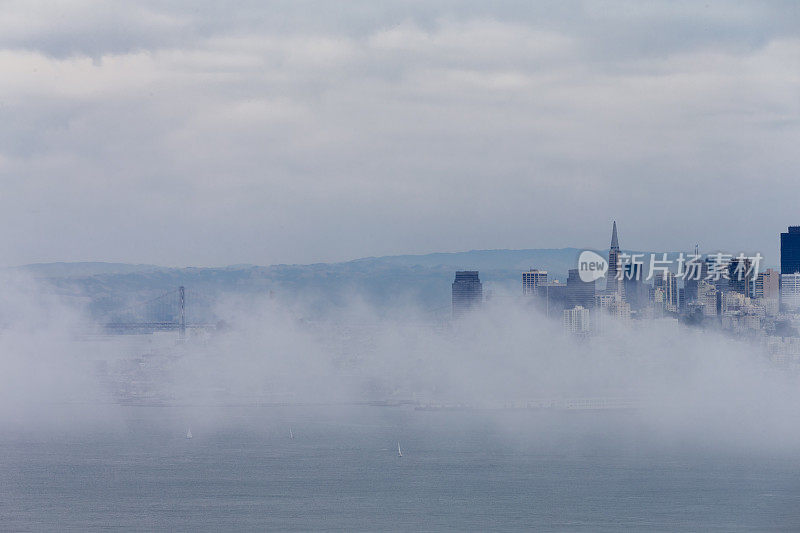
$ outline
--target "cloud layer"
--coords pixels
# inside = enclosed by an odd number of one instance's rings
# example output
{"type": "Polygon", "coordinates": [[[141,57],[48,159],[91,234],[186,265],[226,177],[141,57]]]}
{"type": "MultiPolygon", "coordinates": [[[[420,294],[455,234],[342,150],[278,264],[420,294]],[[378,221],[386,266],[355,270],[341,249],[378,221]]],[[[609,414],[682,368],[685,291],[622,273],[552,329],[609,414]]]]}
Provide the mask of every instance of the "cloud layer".
{"type": "Polygon", "coordinates": [[[716,3],[586,3],[582,4],[472,3],[332,4],[309,2],[240,4],[235,10],[212,3],[114,5],[80,2],[59,6],[15,1],[3,4],[0,26],[0,161],[2,237],[6,265],[49,260],[111,260],[175,265],[325,261],[391,253],[507,247],[603,246],[611,218],[619,219],[625,247],[688,250],[698,240],[705,249],[758,250],[776,262],[777,231],[797,222],[793,190],[800,161],[796,150],[800,109],[800,11],[794,4],[716,3]]]}

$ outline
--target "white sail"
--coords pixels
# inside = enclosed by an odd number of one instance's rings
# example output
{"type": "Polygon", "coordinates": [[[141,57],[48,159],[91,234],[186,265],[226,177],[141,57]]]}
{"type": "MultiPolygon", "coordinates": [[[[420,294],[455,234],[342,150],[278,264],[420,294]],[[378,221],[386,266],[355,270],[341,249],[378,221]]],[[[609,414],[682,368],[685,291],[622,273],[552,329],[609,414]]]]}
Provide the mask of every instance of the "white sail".
{"type": "Polygon", "coordinates": [[[398,456],[401,457],[403,456],[402,453],[399,442],[398,443],[398,456]]]}
{"type": "Polygon", "coordinates": [[[190,429],[188,429],[186,436],[187,439],[192,439],[193,437],[190,429]]]}
{"type": "Polygon", "coordinates": [[[294,439],[293,433],[291,428],[289,428],[289,435],[290,439],[294,439]]]}

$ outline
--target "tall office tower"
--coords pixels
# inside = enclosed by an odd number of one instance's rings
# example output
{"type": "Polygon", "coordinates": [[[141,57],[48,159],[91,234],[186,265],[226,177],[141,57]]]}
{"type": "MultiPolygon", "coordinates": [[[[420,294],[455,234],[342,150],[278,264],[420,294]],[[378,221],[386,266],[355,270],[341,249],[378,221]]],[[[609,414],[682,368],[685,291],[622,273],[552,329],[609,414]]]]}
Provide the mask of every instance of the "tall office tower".
{"type": "Polygon", "coordinates": [[[530,269],[530,271],[522,273],[523,295],[537,295],[540,286],[547,282],[547,271],[543,271],[535,269],[530,269]]]}
{"type": "Polygon", "coordinates": [[[478,271],[457,271],[455,275],[455,279],[452,285],[452,310],[454,318],[458,318],[463,316],[470,311],[480,306],[483,298],[482,284],[480,281],[478,271]]]}
{"type": "Polygon", "coordinates": [[[779,297],[780,275],[775,269],[767,269],[766,271],[759,273],[755,283],[754,294],[755,298],[774,299],[778,299],[779,297]]]}
{"type": "Polygon", "coordinates": [[[701,280],[698,285],[698,296],[696,301],[703,305],[703,312],[705,316],[717,316],[717,298],[718,292],[714,286],[714,285],[704,280],[701,280]]]}
{"type": "Polygon", "coordinates": [[[546,316],[558,316],[554,313],[559,313],[566,307],[567,293],[567,285],[556,281],[542,283],[538,288],[538,295],[544,302],[544,308],[546,316]]]}
{"type": "Polygon", "coordinates": [[[734,258],[728,263],[729,290],[749,297],[752,296],[753,285],[752,272],[750,271],[752,267],[752,261],[748,258],[740,259],[734,258]]]}
{"type": "Polygon", "coordinates": [[[698,297],[698,290],[699,280],[691,279],[684,279],[684,293],[685,299],[689,302],[697,301],[698,297]]]}
{"type": "Polygon", "coordinates": [[[679,302],[679,295],[677,279],[674,273],[670,272],[665,272],[661,278],[656,280],[657,282],[657,287],[663,288],[664,296],[664,308],[669,311],[675,312],[678,310],[679,302]]]}
{"type": "Polygon", "coordinates": [[[581,306],[575,306],[574,308],[565,310],[563,312],[563,320],[564,328],[567,333],[578,335],[585,335],[589,333],[590,327],[590,315],[589,310],[584,308],[581,306]]]}
{"type": "Polygon", "coordinates": [[[727,261],[724,257],[721,262],[717,261],[718,257],[712,254],[705,258],[703,269],[703,279],[713,284],[718,291],[727,292],[730,290],[730,282],[728,274],[728,265],[727,261]]]}
{"type": "Polygon", "coordinates": [[[758,299],[763,298],[764,279],[766,272],[761,272],[763,273],[759,273],[754,283],[753,293],[753,297],[758,299]]]}
{"type": "Polygon", "coordinates": [[[609,251],[608,268],[606,278],[606,293],[622,293],[622,285],[617,278],[619,271],[619,257],[620,253],[617,230],[616,221],[613,221],[611,242],[609,251]]]}
{"type": "Polygon", "coordinates": [[[700,259],[699,249],[699,245],[695,245],[694,258],[691,266],[686,266],[686,275],[684,279],[685,298],[687,302],[698,301],[699,303],[702,299],[698,295],[698,289],[700,281],[704,281],[708,273],[708,262],[700,259]]]}
{"type": "Polygon", "coordinates": [[[800,311],[800,272],[796,273],[788,274],[781,274],[780,289],[780,302],[781,308],[785,311],[790,311],[795,312],[800,311]]]}
{"type": "Polygon", "coordinates": [[[643,282],[642,271],[642,265],[630,263],[624,266],[623,291],[625,296],[625,300],[629,303],[631,310],[637,311],[645,307],[648,299],[647,288],[643,282]]]}
{"type": "Polygon", "coordinates": [[[781,274],[792,274],[800,271],[800,226],[788,226],[788,232],[781,233],[780,243],[781,247],[780,253],[781,257],[781,274]]]}
{"type": "Polygon", "coordinates": [[[585,282],[580,279],[579,271],[576,269],[571,269],[568,274],[567,283],[567,308],[571,308],[577,306],[581,306],[586,309],[594,307],[595,293],[595,282],[585,282]]]}

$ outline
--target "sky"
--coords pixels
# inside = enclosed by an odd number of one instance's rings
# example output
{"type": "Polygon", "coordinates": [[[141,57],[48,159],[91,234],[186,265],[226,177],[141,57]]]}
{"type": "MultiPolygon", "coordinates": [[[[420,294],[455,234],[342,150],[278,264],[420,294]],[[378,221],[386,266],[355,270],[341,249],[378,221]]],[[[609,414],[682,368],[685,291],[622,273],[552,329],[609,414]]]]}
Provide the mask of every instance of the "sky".
{"type": "Polygon", "coordinates": [[[500,248],[608,247],[612,219],[618,221],[622,248],[653,250],[714,250],[760,252],[777,264],[778,233],[800,222],[800,4],[789,2],[373,2],[110,2],[49,2],[0,0],[0,224],[1,265],[54,261],[109,261],[181,266],[330,262],[368,256],[500,248]]]}

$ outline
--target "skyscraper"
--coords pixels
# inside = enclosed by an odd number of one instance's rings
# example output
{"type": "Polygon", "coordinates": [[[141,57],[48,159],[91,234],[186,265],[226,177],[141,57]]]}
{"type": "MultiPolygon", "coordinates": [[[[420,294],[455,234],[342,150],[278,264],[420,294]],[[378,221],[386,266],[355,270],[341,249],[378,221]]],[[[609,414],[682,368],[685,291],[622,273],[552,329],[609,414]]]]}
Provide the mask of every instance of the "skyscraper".
{"type": "Polygon", "coordinates": [[[751,271],[753,267],[751,259],[747,258],[740,259],[738,258],[733,258],[728,265],[729,286],[729,290],[751,297],[753,289],[753,275],[751,271]]]}
{"type": "Polygon", "coordinates": [[[705,273],[704,279],[713,284],[717,290],[725,293],[730,290],[730,280],[728,276],[730,260],[723,258],[718,261],[718,257],[712,254],[706,257],[704,261],[705,265],[703,269],[705,273]]]}
{"type": "Polygon", "coordinates": [[[619,256],[620,252],[618,240],[616,221],[613,221],[611,242],[609,251],[608,268],[606,282],[606,293],[622,293],[622,285],[617,278],[619,271],[619,256]]]}
{"type": "Polygon", "coordinates": [[[679,306],[679,293],[677,279],[674,273],[667,271],[662,274],[662,276],[658,277],[654,280],[654,287],[661,290],[664,298],[663,303],[664,309],[673,312],[677,311],[679,306]]]}
{"type": "Polygon", "coordinates": [[[556,281],[542,283],[538,288],[538,295],[544,302],[544,309],[547,317],[553,313],[560,312],[565,308],[567,297],[567,285],[556,281]]]}
{"type": "Polygon", "coordinates": [[[477,308],[481,303],[483,299],[482,283],[480,281],[478,271],[457,271],[455,275],[455,279],[452,285],[452,307],[453,317],[456,318],[463,316],[471,310],[477,308]]]}
{"type": "Polygon", "coordinates": [[[647,289],[642,280],[642,265],[630,263],[624,266],[624,272],[623,285],[625,300],[630,304],[630,308],[635,311],[643,308],[647,303],[647,289]]]}
{"type": "Polygon", "coordinates": [[[780,241],[781,245],[780,255],[781,263],[781,274],[791,274],[800,272],[800,226],[788,226],[788,232],[782,233],[780,241]]]}
{"type": "Polygon", "coordinates": [[[780,303],[782,310],[786,311],[797,312],[800,308],[800,272],[796,273],[790,274],[781,274],[780,289],[780,303]]]}
{"type": "Polygon", "coordinates": [[[703,314],[706,316],[716,316],[718,313],[717,306],[718,292],[714,285],[704,280],[700,280],[698,284],[698,291],[697,302],[703,305],[703,314]]]}
{"type": "Polygon", "coordinates": [[[567,309],[577,306],[581,306],[586,309],[593,308],[595,300],[595,285],[594,281],[590,282],[585,282],[581,280],[578,269],[572,269],[568,271],[567,286],[567,309]]]}
{"type": "Polygon", "coordinates": [[[563,324],[566,332],[574,335],[583,336],[588,334],[590,330],[590,315],[589,310],[579,306],[575,306],[574,308],[565,310],[563,312],[563,324]]]}
{"type": "Polygon", "coordinates": [[[766,271],[759,273],[755,283],[755,287],[754,294],[755,298],[774,299],[779,299],[779,273],[773,269],[767,269],[766,271]]]}
{"type": "Polygon", "coordinates": [[[537,288],[547,282],[547,271],[543,271],[535,269],[530,269],[530,271],[522,273],[523,295],[537,295],[537,288]]]}
{"type": "Polygon", "coordinates": [[[698,288],[700,281],[705,280],[708,273],[708,262],[701,259],[699,251],[699,245],[695,245],[694,255],[692,257],[692,266],[687,266],[686,278],[684,276],[684,293],[686,302],[702,301],[698,294],[698,288]]]}

